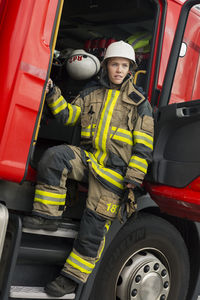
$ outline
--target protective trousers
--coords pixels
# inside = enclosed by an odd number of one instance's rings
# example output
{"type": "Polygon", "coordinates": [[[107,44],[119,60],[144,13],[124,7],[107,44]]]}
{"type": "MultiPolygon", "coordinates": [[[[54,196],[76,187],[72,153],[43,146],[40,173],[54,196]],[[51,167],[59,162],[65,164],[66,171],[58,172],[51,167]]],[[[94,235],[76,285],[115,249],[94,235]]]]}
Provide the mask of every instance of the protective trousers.
{"type": "Polygon", "coordinates": [[[39,163],[38,168],[38,181],[36,186],[33,210],[33,214],[48,218],[61,218],[65,205],[65,200],[67,191],[66,186],[66,182],[67,178],[89,183],[88,194],[86,205],[81,221],[79,233],[74,243],[74,247],[66,261],[61,273],[66,276],[70,277],[76,281],[85,282],[95,266],[96,261],[100,258],[105,242],[105,235],[109,228],[111,221],[115,219],[119,208],[120,202],[119,196],[105,188],[94,176],[88,167],[87,160],[84,151],[80,148],[73,146],[61,145],[50,148],[46,151],[39,163]]]}

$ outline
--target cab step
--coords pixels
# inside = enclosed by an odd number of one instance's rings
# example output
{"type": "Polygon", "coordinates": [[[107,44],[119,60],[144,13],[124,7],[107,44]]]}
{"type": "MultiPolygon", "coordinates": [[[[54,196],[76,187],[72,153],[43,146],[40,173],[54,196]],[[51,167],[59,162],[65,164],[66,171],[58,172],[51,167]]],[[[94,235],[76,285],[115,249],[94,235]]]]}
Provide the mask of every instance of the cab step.
{"type": "Polygon", "coordinates": [[[74,224],[70,223],[61,223],[57,231],[51,231],[40,229],[39,230],[31,229],[23,227],[22,230],[23,233],[27,233],[31,234],[42,235],[51,236],[69,238],[75,238],[77,234],[78,230],[78,226],[74,224]]]}
{"type": "Polygon", "coordinates": [[[43,287],[38,287],[20,286],[11,286],[10,294],[10,298],[13,299],[15,298],[20,299],[75,299],[75,293],[68,294],[61,297],[52,297],[46,294],[43,287]]]}

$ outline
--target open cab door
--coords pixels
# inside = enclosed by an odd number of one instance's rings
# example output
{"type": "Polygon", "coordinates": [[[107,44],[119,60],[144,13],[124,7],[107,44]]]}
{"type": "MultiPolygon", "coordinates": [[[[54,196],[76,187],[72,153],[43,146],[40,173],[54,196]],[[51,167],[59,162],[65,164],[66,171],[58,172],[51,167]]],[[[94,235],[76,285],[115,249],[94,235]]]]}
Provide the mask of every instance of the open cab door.
{"type": "Polygon", "coordinates": [[[200,221],[200,84],[200,5],[200,1],[193,0],[189,0],[184,3],[181,11],[177,28],[161,92],[158,107],[155,116],[155,142],[151,174],[151,178],[147,184],[147,189],[151,196],[157,203],[162,211],[170,214],[190,219],[196,221],[200,221]]]}
{"type": "Polygon", "coordinates": [[[0,75],[1,97],[0,122],[0,178],[4,180],[8,180],[16,182],[20,182],[25,178],[27,170],[37,137],[38,129],[45,93],[45,83],[50,72],[50,68],[53,55],[63,2],[63,0],[50,0],[38,1],[34,0],[26,1],[17,0],[15,1],[0,1],[0,41],[1,45],[0,52],[0,60],[1,70],[0,75]]]}

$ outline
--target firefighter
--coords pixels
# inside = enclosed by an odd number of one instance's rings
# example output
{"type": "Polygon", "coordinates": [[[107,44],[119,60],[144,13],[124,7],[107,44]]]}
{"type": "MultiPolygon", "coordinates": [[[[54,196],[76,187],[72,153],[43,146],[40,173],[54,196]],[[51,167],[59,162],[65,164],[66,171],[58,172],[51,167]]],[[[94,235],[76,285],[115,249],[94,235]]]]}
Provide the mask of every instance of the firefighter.
{"type": "Polygon", "coordinates": [[[95,267],[95,263],[100,257],[105,241],[105,235],[112,221],[117,217],[125,189],[133,189],[141,185],[147,170],[148,165],[151,160],[153,147],[153,124],[152,111],[149,103],[141,92],[133,85],[132,76],[129,71],[136,67],[135,58],[135,53],[131,45],[122,41],[111,43],[107,49],[102,65],[99,82],[82,91],[78,97],[71,104],[66,102],[58,87],[54,87],[49,91],[46,100],[55,118],[66,125],[81,124],[81,140],[80,147],[67,145],[60,145],[48,149],[43,156],[38,166],[38,175],[34,201],[33,216],[24,218],[24,226],[36,229],[56,230],[58,226],[58,220],[62,215],[65,204],[67,178],[83,181],[88,181],[89,185],[86,206],[81,221],[79,233],[74,242],[73,249],[67,258],[59,276],[45,287],[46,294],[57,297],[74,292],[79,282],[84,284],[95,267]]]}

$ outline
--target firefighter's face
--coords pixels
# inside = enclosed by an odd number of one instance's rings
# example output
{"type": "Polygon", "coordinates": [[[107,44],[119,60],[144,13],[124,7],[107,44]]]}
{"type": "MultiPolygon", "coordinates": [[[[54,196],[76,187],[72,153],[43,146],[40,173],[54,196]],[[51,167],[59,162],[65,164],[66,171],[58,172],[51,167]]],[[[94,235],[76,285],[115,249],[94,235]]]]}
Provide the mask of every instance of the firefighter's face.
{"type": "Polygon", "coordinates": [[[122,83],[124,79],[127,75],[129,71],[130,63],[129,59],[117,57],[113,57],[115,58],[110,58],[107,63],[108,76],[110,81],[114,84],[118,85],[122,83]]]}

